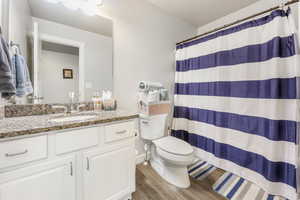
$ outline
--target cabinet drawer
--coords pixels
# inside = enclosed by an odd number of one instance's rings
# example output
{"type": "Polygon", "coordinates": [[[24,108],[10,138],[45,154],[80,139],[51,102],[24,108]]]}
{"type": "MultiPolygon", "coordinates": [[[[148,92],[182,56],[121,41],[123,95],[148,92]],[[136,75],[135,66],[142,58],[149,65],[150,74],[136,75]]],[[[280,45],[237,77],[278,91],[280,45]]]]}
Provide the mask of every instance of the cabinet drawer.
{"type": "Polygon", "coordinates": [[[47,158],[47,136],[40,136],[36,137],[11,141],[0,143],[0,168],[4,168],[22,164],[42,159],[47,158]]]}
{"type": "Polygon", "coordinates": [[[134,135],[134,125],[135,125],[134,121],[129,121],[131,122],[127,122],[111,125],[109,125],[105,127],[105,142],[111,142],[123,139],[130,137],[134,135]]]}
{"type": "Polygon", "coordinates": [[[82,149],[87,148],[98,145],[98,133],[101,129],[98,127],[95,127],[91,128],[86,128],[77,130],[73,130],[68,132],[57,133],[56,136],[56,154],[62,154],[75,151],[82,149]]]}

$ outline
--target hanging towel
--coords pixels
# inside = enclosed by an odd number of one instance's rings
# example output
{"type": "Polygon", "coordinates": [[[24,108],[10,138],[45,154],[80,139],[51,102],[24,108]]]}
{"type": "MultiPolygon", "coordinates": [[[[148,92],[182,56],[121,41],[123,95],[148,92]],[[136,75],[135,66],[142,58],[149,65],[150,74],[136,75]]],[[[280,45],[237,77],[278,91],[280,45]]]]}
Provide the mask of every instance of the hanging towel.
{"type": "Polygon", "coordinates": [[[21,97],[26,96],[33,93],[33,89],[32,84],[30,78],[28,67],[25,60],[23,56],[19,54],[15,54],[12,58],[12,70],[14,81],[15,79],[14,83],[16,87],[16,96],[21,97]]]}
{"type": "Polygon", "coordinates": [[[9,47],[8,44],[2,36],[0,33],[0,93],[2,93],[2,97],[7,99],[16,94],[16,89],[13,81],[12,68],[12,64],[10,55],[9,51],[9,47]]]}

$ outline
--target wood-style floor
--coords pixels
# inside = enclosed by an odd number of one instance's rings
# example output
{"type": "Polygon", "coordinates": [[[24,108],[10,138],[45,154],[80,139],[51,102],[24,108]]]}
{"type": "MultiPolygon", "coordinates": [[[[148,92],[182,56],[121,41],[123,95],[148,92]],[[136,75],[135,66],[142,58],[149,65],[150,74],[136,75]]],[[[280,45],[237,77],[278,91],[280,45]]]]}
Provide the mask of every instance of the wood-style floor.
{"type": "Polygon", "coordinates": [[[225,200],[225,198],[219,195],[213,191],[211,187],[216,180],[222,175],[222,172],[218,173],[214,173],[202,181],[191,180],[191,187],[187,189],[179,189],[163,180],[150,166],[139,165],[137,168],[136,177],[137,181],[136,185],[137,185],[136,191],[133,195],[133,200],[225,200]]]}

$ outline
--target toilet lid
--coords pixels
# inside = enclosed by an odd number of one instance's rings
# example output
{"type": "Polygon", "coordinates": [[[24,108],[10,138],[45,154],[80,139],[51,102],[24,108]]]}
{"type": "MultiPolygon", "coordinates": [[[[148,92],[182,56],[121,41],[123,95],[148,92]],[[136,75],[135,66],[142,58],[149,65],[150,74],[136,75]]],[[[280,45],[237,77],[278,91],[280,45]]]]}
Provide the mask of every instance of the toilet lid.
{"type": "Polygon", "coordinates": [[[153,142],[157,147],[169,153],[180,155],[187,155],[192,154],[194,150],[193,149],[191,145],[185,142],[184,141],[171,136],[168,136],[154,141],[153,142]]]}

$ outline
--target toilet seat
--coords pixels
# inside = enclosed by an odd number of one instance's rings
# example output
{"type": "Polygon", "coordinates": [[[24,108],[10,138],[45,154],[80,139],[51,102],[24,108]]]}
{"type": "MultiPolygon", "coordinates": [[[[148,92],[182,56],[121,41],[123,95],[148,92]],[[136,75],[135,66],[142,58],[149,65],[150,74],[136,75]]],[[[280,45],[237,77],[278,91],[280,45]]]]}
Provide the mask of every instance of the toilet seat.
{"type": "Polygon", "coordinates": [[[185,142],[184,141],[171,136],[169,136],[156,140],[153,141],[153,142],[159,150],[163,151],[170,154],[181,156],[187,156],[193,154],[194,151],[191,145],[185,142]]]}
{"type": "Polygon", "coordinates": [[[185,155],[178,155],[170,153],[167,152],[159,148],[157,148],[156,151],[158,155],[162,158],[164,158],[162,159],[169,162],[167,163],[170,163],[174,165],[181,166],[186,166],[190,164],[194,160],[194,156],[193,154],[185,155]]]}

